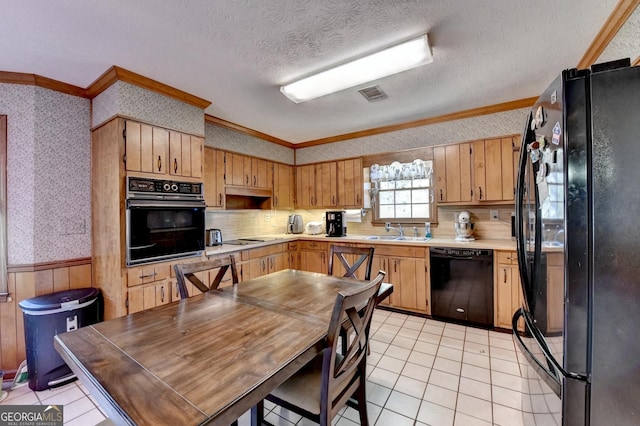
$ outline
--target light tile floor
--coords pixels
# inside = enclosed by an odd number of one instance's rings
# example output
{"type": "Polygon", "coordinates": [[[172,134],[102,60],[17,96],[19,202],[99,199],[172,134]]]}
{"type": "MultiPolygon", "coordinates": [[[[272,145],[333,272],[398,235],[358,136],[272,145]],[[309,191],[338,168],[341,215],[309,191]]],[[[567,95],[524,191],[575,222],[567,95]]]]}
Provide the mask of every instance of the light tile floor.
{"type": "MultiPolygon", "coordinates": [[[[370,424],[378,426],[429,425],[502,425],[515,426],[522,425],[521,398],[521,378],[516,349],[509,334],[463,326],[379,309],[375,311],[372,323],[371,353],[368,358],[367,398],[370,424]]],[[[74,382],[57,389],[33,393],[26,385],[13,391],[1,404],[41,404],[45,403],[64,404],[65,425],[94,425],[105,419],[94,399],[79,382],[74,382]]],[[[308,425],[315,424],[278,406],[265,401],[266,420],[275,425],[308,425]]],[[[349,408],[342,411],[332,424],[339,426],[359,425],[357,410],[349,408]]],[[[239,425],[248,425],[250,419],[248,411],[239,420],[239,425]]]]}

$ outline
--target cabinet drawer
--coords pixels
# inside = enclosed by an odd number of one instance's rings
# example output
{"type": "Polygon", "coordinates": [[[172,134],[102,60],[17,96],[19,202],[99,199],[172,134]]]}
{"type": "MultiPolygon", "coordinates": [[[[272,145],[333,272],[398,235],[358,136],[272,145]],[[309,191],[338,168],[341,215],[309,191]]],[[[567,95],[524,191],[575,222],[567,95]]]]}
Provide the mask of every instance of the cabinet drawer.
{"type": "Polygon", "coordinates": [[[495,252],[497,253],[498,264],[499,263],[500,264],[517,265],[518,263],[517,253],[516,252],[504,251],[495,252]]]}
{"type": "Polygon", "coordinates": [[[287,247],[286,244],[275,244],[267,246],[257,248],[249,250],[249,258],[254,259],[267,256],[287,251],[287,247]]]}
{"type": "Polygon", "coordinates": [[[313,241],[299,241],[299,248],[302,250],[322,250],[324,251],[328,249],[328,245],[327,242],[313,241]]]}
{"type": "Polygon", "coordinates": [[[422,258],[426,258],[426,247],[415,247],[392,245],[374,245],[375,251],[374,255],[381,255],[397,257],[407,257],[422,258]]]}
{"type": "Polygon", "coordinates": [[[171,265],[169,263],[165,264],[158,264],[150,266],[146,266],[127,269],[127,278],[128,286],[135,286],[165,279],[170,276],[170,269],[171,265]]]}

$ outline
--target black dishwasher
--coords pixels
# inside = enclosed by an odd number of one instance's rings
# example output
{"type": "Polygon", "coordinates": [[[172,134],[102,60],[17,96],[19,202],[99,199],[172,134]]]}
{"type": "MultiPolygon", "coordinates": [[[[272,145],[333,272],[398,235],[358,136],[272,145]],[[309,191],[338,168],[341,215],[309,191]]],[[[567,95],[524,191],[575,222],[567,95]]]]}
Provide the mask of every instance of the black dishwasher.
{"type": "Polygon", "coordinates": [[[493,312],[493,251],[488,249],[450,248],[430,247],[432,310],[432,317],[487,328],[492,328],[494,323],[493,312]]]}

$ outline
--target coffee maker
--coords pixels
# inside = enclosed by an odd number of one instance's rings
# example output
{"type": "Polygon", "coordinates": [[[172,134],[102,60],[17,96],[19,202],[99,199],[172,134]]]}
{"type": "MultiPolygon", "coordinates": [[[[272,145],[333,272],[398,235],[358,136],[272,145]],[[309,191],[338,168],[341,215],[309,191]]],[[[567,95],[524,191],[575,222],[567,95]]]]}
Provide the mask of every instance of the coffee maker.
{"type": "Polygon", "coordinates": [[[346,224],[345,219],[345,211],[328,211],[325,213],[327,236],[330,237],[341,237],[346,236],[347,232],[346,224]]]}

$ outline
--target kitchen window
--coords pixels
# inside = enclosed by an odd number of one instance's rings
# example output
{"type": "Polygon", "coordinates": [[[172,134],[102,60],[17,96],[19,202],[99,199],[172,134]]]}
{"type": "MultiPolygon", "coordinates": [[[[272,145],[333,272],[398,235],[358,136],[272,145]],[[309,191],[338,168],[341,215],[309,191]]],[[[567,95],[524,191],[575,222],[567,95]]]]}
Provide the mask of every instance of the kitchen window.
{"type": "Polygon", "coordinates": [[[374,213],[374,221],[387,222],[417,222],[434,221],[434,210],[432,182],[432,160],[415,160],[410,163],[401,163],[395,162],[389,165],[382,166],[375,164],[370,167],[369,172],[371,191],[372,209],[374,213]]]}

